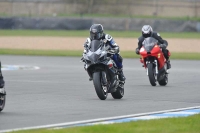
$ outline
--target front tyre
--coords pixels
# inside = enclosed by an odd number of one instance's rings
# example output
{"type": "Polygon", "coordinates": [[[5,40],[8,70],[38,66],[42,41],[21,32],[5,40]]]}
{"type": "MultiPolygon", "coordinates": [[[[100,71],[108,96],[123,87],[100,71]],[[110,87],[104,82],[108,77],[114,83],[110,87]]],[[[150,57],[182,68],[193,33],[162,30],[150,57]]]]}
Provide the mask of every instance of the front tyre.
{"type": "Polygon", "coordinates": [[[97,96],[100,98],[98,99],[105,100],[106,99],[108,94],[106,89],[104,89],[102,85],[101,74],[100,72],[97,72],[93,73],[93,81],[97,96]]]}
{"type": "Polygon", "coordinates": [[[156,75],[155,70],[152,63],[149,63],[147,67],[148,71],[149,80],[152,86],[156,86],[156,75]]]}
{"type": "Polygon", "coordinates": [[[111,93],[112,97],[115,99],[121,99],[124,95],[124,88],[118,87],[116,92],[111,93]]]}

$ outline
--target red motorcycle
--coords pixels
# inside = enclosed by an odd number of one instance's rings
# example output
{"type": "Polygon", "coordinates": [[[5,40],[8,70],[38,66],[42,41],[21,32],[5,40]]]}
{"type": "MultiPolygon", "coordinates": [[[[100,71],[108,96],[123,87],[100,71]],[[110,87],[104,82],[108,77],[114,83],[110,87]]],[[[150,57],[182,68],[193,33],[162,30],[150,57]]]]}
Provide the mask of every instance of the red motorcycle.
{"type": "Polygon", "coordinates": [[[167,63],[162,51],[162,48],[159,47],[158,42],[157,40],[151,37],[147,37],[143,42],[143,45],[139,52],[141,56],[140,61],[146,69],[149,80],[152,86],[156,86],[156,82],[158,81],[159,85],[163,86],[167,85],[168,81],[167,63]]]}

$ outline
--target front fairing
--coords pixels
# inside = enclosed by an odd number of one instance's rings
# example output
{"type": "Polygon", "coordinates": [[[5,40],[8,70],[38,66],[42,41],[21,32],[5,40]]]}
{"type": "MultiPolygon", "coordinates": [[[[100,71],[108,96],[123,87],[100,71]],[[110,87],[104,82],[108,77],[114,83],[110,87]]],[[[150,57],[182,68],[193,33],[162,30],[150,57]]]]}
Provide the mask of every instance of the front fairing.
{"type": "Polygon", "coordinates": [[[158,41],[155,39],[151,37],[148,37],[147,39],[146,37],[142,44],[147,53],[153,51],[151,50],[155,47],[154,46],[158,44],[158,41]]]}
{"type": "Polygon", "coordinates": [[[94,40],[91,42],[91,46],[89,50],[88,48],[88,52],[84,55],[85,62],[86,60],[87,65],[90,65],[102,63],[107,59],[107,47],[102,42],[97,40],[94,40]]]}
{"type": "Polygon", "coordinates": [[[156,40],[156,39],[152,37],[148,37],[147,39],[146,37],[142,44],[142,48],[140,50],[140,55],[144,57],[149,56],[149,55],[154,56],[154,54],[157,54],[160,50],[160,49],[157,44],[158,44],[158,40],[156,40]]]}

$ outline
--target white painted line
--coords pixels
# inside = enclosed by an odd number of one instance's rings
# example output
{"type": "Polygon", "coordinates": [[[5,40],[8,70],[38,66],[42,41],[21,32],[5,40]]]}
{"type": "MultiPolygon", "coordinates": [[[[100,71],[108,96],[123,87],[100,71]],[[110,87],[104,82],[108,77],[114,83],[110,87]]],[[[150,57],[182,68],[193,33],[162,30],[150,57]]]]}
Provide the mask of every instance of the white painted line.
{"type": "Polygon", "coordinates": [[[6,82],[21,82],[34,83],[53,83],[54,84],[59,83],[66,84],[68,82],[56,82],[48,81],[44,81],[40,80],[40,81],[26,80],[6,80],[6,82]]]}
{"type": "Polygon", "coordinates": [[[37,66],[30,66],[16,65],[2,65],[1,71],[2,69],[2,71],[13,70],[37,70],[41,68],[37,66]]]}
{"type": "MultiPolygon", "coordinates": [[[[141,117],[141,118],[147,115],[157,114],[171,112],[186,110],[193,109],[199,109],[200,107],[200,106],[196,106],[194,107],[183,108],[175,109],[160,111],[145,113],[136,114],[120,116],[104,118],[95,119],[89,120],[79,121],[63,123],[47,125],[39,126],[30,127],[20,128],[4,130],[0,130],[0,133],[10,132],[22,130],[38,129],[45,128],[50,128],[59,129],[63,127],[64,126],[73,126],[81,124],[85,124],[89,123],[88,124],[92,123],[101,122],[105,121],[114,120],[125,118],[136,117],[141,117]]],[[[161,115],[160,118],[163,118],[161,115]]]]}

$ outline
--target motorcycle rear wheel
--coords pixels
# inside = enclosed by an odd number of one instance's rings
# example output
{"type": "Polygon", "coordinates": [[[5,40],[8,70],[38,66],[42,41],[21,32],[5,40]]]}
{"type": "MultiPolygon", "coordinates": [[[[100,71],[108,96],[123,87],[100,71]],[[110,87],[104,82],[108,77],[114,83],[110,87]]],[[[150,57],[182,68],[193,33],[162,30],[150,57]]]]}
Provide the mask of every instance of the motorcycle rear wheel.
{"type": "Polygon", "coordinates": [[[124,88],[118,87],[116,92],[111,93],[112,97],[115,99],[121,99],[124,95],[124,88]]]}
{"type": "Polygon", "coordinates": [[[105,100],[107,97],[108,93],[106,90],[106,93],[102,86],[101,73],[102,72],[96,72],[94,73],[93,74],[93,81],[97,96],[98,96],[100,100],[105,100]]]}
{"type": "Polygon", "coordinates": [[[164,78],[165,79],[163,79],[159,81],[158,82],[160,86],[164,86],[167,85],[168,81],[168,74],[166,74],[164,78]]]}
{"type": "Polygon", "coordinates": [[[148,71],[148,74],[149,80],[152,86],[156,86],[156,79],[155,70],[152,63],[149,63],[147,67],[148,71]]]}

